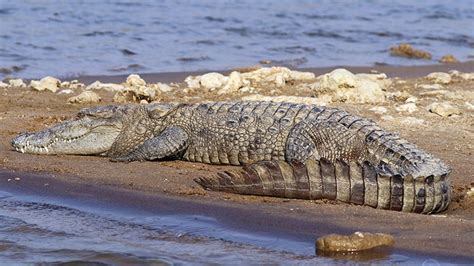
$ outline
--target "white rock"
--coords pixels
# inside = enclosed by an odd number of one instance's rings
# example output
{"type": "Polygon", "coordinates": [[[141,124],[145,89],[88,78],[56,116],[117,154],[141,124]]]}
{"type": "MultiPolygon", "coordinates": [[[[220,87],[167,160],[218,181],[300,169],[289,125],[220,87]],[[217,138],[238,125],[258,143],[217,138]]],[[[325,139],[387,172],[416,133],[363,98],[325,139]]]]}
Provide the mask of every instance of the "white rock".
{"type": "Polygon", "coordinates": [[[418,100],[418,98],[414,96],[411,96],[405,100],[405,103],[416,103],[418,100]]]}
{"type": "Polygon", "coordinates": [[[376,106],[369,109],[369,110],[378,114],[383,114],[387,113],[387,109],[384,107],[378,106],[376,106]]]}
{"type": "Polygon", "coordinates": [[[204,88],[210,90],[220,89],[226,82],[228,78],[223,75],[219,73],[213,72],[209,73],[207,73],[201,76],[200,79],[200,86],[204,88]]]}
{"type": "Polygon", "coordinates": [[[438,84],[417,84],[416,87],[420,89],[433,90],[439,90],[445,88],[442,85],[438,84]]]}
{"type": "Polygon", "coordinates": [[[186,76],[185,83],[187,84],[188,88],[193,89],[199,89],[201,85],[200,84],[200,80],[201,76],[188,76],[187,78],[186,76]]]}
{"type": "Polygon", "coordinates": [[[390,121],[394,120],[394,117],[390,115],[385,115],[381,116],[381,119],[386,121],[390,121]]]}
{"type": "Polygon", "coordinates": [[[422,119],[421,119],[413,117],[405,117],[400,120],[400,123],[405,125],[414,126],[422,125],[426,122],[422,119]]]}
{"type": "Polygon", "coordinates": [[[474,80],[474,73],[463,73],[456,70],[452,70],[448,72],[452,77],[456,77],[460,78],[464,80],[474,80]]]}
{"type": "Polygon", "coordinates": [[[173,88],[170,86],[166,84],[162,83],[157,83],[156,85],[157,89],[164,93],[173,91],[173,88]]]}
{"type": "Polygon", "coordinates": [[[472,111],[473,109],[474,111],[474,104],[472,104],[469,102],[465,102],[465,105],[467,109],[472,111]]]}
{"type": "Polygon", "coordinates": [[[357,79],[367,79],[377,83],[378,84],[383,88],[381,89],[386,89],[392,84],[392,80],[389,79],[385,73],[372,74],[360,73],[358,74],[356,74],[357,79]]]}
{"type": "Polygon", "coordinates": [[[437,114],[443,117],[448,117],[454,115],[458,115],[462,114],[461,109],[457,107],[454,106],[448,102],[435,102],[431,104],[426,108],[431,112],[437,114]]]}
{"type": "Polygon", "coordinates": [[[241,72],[241,76],[244,82],[248,82],[254,87],[261,87],[261,86],[269,83],[277,87],[281,87],[285,85],[289,81],[314,81],[315,77],[314,73],[307,72],[293,71],[285,67],[267,67],[265,68],[261,68],[250,72],[242,73],[241,72]]]}
{"type": "Polygon", "coordinates": [[[325,101],[317,98],[312,97],[290,96],[266,96],[258,94],[256,94],[252,95],[246,96],[241,99],[244,101],[264,101],[283,102],[287,102],[305,104],[312,104],[320,106],[325,106],[328,104],[325,101]]]}
{"type": "Polygon", "coordinates": [[[12,87],[18,87],[22,88],[26,87],[26,85],[23,81],[22,79],[13,79],[9,80],[9,85],[12,87]]]}
{"type": "Polygon", "coordinates": [[[32,80],[29,85],[33,90],[42,91],[48,90],[54,93],[55,92],[59,89],[61,85],[61,81],[60,80],[50,76],[47,76],[38,81],[36,80],[32,80]]]}
{"type": "Polygon", "coordinates": [[[2,81],[0,81],[0,88],[6,88],[10,85],[6,83],[5,83],[2,81]]]}
{"type": "Polygon", "coordinates": [[[395,108],[397,112],[403,112],[412,113],[418,110],[418,109],[415,103],[411,102],[409,103],[403,104],[395,108]]]}
{"type": "Polygon", "coordinates": [[[126,89],[125,86],[121,85],[122,84],[107,83],[103,83],[99,81],[95,81],[95,82],[89,85],[84,89],[87,90],[103,90],[107,91],[116,92],[122,91],[126,89]]]}
{"type": "Polygon", "coordinates": [[[101,101],[101,97],[96,93],[92,91],[83,91],[82,93],[76,96],[72,97],[67,100],[68,103],[82,104],[97,103],[101,101]]]}
{"type": "Polygon", "coordinates": [[[440,84],[449,84],[451,81],[451,77],[448,73],[440,72],[432,72],[434,73],[430,73],[426,78],[433,81],[434,82],[440,84]]]}
{"type": "Polygon", "coordinates": [[[131,87],[140,86],[145,86],[146,84],[145,80],[144,80],[137,74],[132,74],[128,76],[125,83],[126,83],[126,85],[131,87]]]}
{"type": "Polygon", "coordinates": [[[330,72],[330,73],[319,76],[317,79],[323,88],[329,88],[333,89],[338,88],[354,88],[357,84],[357,80],[355,75],[349,71],[345,69],[336,69],[330,72]]]}
{"type": "Polygon", "coordinates": [[[334,96],[334,100],[343,102],[364,103],[381,103],[385,101],[385,94],[383,91],[384,87],[379,82],[373,81],[386,76],[380,74],[376,75],[366,74],[365,75],[359,74],[359,76],[353,74],[349,71],[345,69],[336,69],[329,73],[317,77],[316,81],[313,85],[314,90],[321,95],[326,93],[334,96]]]}
{"type": "Polygon", "coordinates": [[[422,92],[421,91],[420,96],[432,96],[445,95],[449,94],[449,91],[445,90],[433,90],[431,91],[422,92]]]}
{"type": "Polygon", "coordinates": [[[60,91],[56,94],[69,94],[74,93],[74,91],[70,89],[64,89],[60,91]]]}
{"type": "Polygon", "coordinates": [[[474,73],[461,73],[459,77],[464,80],[474,80],[474,73]]]}
{"type": "MultiPolygon", "coordinates": [[[[244,82],[243,81],[240,73],[236,71],[234,71],[230,73],[230,74],[226,84],[224,85],[222,89],[218,91],[218,94],[234,93],[240,91],[238,90],[244,86],[244,82]]],[[[248,89],[247,87],[246,90],[248,89]]]]}

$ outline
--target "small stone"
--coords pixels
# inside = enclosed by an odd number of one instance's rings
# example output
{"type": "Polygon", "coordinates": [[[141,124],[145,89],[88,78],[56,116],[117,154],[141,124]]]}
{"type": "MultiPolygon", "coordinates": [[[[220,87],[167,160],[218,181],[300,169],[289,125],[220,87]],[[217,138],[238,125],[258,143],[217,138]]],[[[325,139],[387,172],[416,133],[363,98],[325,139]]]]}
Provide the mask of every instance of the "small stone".
{"type": "Polygon", "coordinates": [[[413,117],[406,117],[402,119],[401,118],[400,123],[409,126],[419,126],[424,124],[426,122],[422,119],[421,119],[413,117]]]}
{"type": "Polygon", "coordinates": [[[173,88],[170,86],[166,84],[162,83],[157,83],[156,86],[160,91],[165,93],[173,91],[173,88]]]}
{"type": "Polygon", "coordinates": [[[50,76],[46,76],[40,80],[32,80],[29,85],[33,90],[40,91],[46,91],[44,90],[50,91],[54,93],[59,89],[61,85],[61,81],[60,80],[50,76]]]}
{"type": "Polygon", "coordinates": [[[455,57],[453,56],[455,55],[449,54],[447,55],[445,55],[440,58],[439,62],[444,63],[457,63],[460,61],[455,57]]]}
{"type": "Polygon", "coordinates": [[[148,104],[148,101],[147,101],[143,99],[143,100],[140,101],[140,104],[148,104]]]}
{"type": "Polygon", "coordinates": [[[394,117],[390,115],[385,115],[381,116],[381,119],[386,121],[390,121],[394,120],[394,117]]]}
{"type": "Polygon", "coordinates": [[[474,104],[472,104],[469,102],[465,102],[465,105],[467,109],[471,111],[474,110],[474,104]]]}
{"type": "Polygon", "coordinates": [[[374,112],[378,114],[382,114],[387,113],[387,109],[385,107],[377,106],[375,107],[373,107],[369,109],[369,110],[374,112]]]}
{"type": "Polygon", "coordinates": [[[403,104],[395,108],[397,112],[403,112],[412,113],[418,110],[418,109],[415,103],[411,102],[405,104],[403,104]]]}
{"type": "Polygon", "coordinates": [[[421,91],[420,96],[431,96],[446,95],[450,92],[446,90],[432,90],[434,91],[430,91],[422,92],[421,91]]]}
{"type": "Polygon", "coordinates": [[[405,103],[416,103],[418,100],[418,98],[414,96],[411,96],[405,100],[405,103]]]}
{"type": "Polygon", "coordinates": [[[226,82],[228,78],[223,75],[219,73],[213,72],[202,75],[200,78],[200,85],[204,88],[205,88],[209,90],[213,90],[221,88],[226,82]]]}
{"type": "Polygon", "coordinates": [[[443,117],[448,117],[454,115],[458,115],[462,114],[461,110],[458,108],[452,105],[448,102],[435,102],[431,104],[426,108],[431,112],[437,114],[443,117]]]}
{"type": "Polygon", "coordinates": [[[440,84],[417,84],[416,87],[420,89],[431,90],[437,90],[445,88],[440,84]]]}
{"type": "Polygon", "coordinates": [[[137,74],[132,74],[128,76],[126,80],[126,85],[131,86],[129,87],[141,86],[145,86],[146,84],[145,80],[144,80],[137,74]]]}
{"type": "Polygon", "coordinates": [[[64,89],[60,91],[56,94],[69,94],[74,93],[74,91],[70,89],[64,89]]]}
{"type": "Polygon", "coordinates": [[[431,59],[432,57],[431,53],[413,48],[410,44],[404,43],[401,44],[390,48],[390,52],[392,56],[397,56],[410,58],[423,59],[431,59]]]}
{"type": "Polygon", "coordinates": [[[22,88],[26,87],[26,85],[23,81],[22,79],[10,79],[9,81],[9,85],[12,87],[18,87],[22,88]]]}
{"type": "Polygon", "coordinates": [[[101,101],[101,97],[96,93],[92,91],[85,91],[80,94],[76,96],[72,97],[67,100],[68,103],[78,104],[82,104],[97,103],[101,101]]]}
{"type": "Polygon", "coordinates": [[[433,72],[426,76],[426,78],[438,84],[449,84],[451,81],[451,77],[448,73],[440,72],[433,72]]]}
{"type": "Polygon", "coordinates": [[[95,81],[95,82],[86,87],[85,90],[103,90],[107,91],[116,92],[122,91],[126,89],[123,85],[111,83],[103,83],[99,81],[95,81]]]}
{"type": "Polygon", "coordinates": [[[218,94],[235,93],[235,92],[239,91],[239,89],[243,87],[244,83],[243,81],[240,73],[236,71],[234,71],[230,73],[230,74],[226,84],[225,85],[222,89],[218,91],[218,94]]]}
{"type": "Polygon", "coordinates": [[[346,252],[366,250],[375,248],[381,246],[392,246],[395,241],[393,236],[387,234],[377,233],[367,233],[357,232],[351,235],[342,235],[332,234],[318,238],[316,244],[317,251],[336,252],[346,252]]]}
{"type": "Polygon", "coordinates": [[[0,81],[0,88],[6,88],[10,85],[6,83],[5,83],[2,81],[0,81]]]}

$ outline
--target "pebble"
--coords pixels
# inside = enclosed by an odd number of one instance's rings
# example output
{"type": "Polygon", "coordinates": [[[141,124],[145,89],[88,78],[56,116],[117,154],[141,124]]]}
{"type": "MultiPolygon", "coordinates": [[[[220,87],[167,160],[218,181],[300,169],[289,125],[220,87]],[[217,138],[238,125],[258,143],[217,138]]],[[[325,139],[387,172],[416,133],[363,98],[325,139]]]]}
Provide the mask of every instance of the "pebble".
{"type": "Polygon", "coordinates": [[[400,123],[405,125],[412,126],[417,126],[422,125],[426,122],[422,119],[421,119],[413,117],[405,117],[400,120],[400,123]]]}
{"type": "Polygon", "coordinates": [[[378,106],[376,106],[369,109],[369,110],[378,114],[382,114],[387,113],[387,109],[384,107],[378,106]]]}
{"type": "Polygon", "coordinates": [[[359,251],[371,249],[381,246],[392,246],[395,242],[394,237],[388,234],[360,232],[356,232],[351,235],[344,235],[332,234],[318,238],[316,242],[316,247],[317,251],[336,252],[342,252],[359,251]]]}
{"type": "Polygon", "coordinates": [[[10,85],[6,83],[5,83],[2,81],[0,81],[0,88],[6,88],[10,85]]]}
{"type": "Polygon", "coordinates": [[[12,87],[18,87],[22,88],[26,87],[26,85],[23,81],[22,79],[13,79],[9,80],[9,85],[12,87]]]}
{"type": "Polygon", "coordinates": [[[381,119],[386,121],[390,121],[394,120],[394,117],[390,115],[385,115],[381,116],[381,119]]]}
{"type": "Polygon", "coordinates": [[[397,112],[403,112],[412,113],[418,110],[418,109],[415,103],[411,102],[405,104],[403,104],[395,108],[397,112]]]}
{"type": "Polygon", "coordinates": [[[449,84],[451,81],[451,75],[447,73],[441,72],[433,72],[426,76],[426,78],[438,84],[449,84]]]}
{"type": "Polygon", "coordinates": [[[46,76],[40,80],[31,80],[29,85],[33,90],[40,91],[46,91],[44,90],[50,91],[54,93],[59,89],[61,85],[61,81],[58,79],[50,76],[46,76]]]}
{"type": "Polygon", "coordinates": [[[453,106],[451,103],[447,102],[435,102],[431,104],[426,108],[431,112],[439,115],[442,117],[448,117],[454,115],[458,115],[462,114],[461,110],[457,107],[453,106]]]}
{"type": "Polygon", "coordinates": [[[76,96],[72,97],[67,100],[68,103],[78,104],[82,104],[97,103],[101,101],[102,100],[100,96],[96,93],[92,91],[83,91],[82,93],[76,96]]]}
{"type": "Polygon", "coordinates": [[[430,90],[437,90],[445,88],[440,84],[418,84],[417,83],[416,88],[430,90]]]}

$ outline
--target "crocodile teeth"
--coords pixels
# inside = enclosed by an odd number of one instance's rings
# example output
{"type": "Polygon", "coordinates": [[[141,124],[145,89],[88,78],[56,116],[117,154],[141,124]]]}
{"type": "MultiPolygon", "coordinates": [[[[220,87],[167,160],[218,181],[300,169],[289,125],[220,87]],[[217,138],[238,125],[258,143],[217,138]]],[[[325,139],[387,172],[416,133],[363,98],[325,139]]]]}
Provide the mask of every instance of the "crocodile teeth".
{"type": "Polygon", "coordinates": [[[25,151],[23,147],[21,148],[20,149],[21,153],[25,153],[25,151]]]}
{"type": "Polygon", "coordinates": [[[47,147],[44,147],[45,150],[48,154],[49,151],[47,147]]]}

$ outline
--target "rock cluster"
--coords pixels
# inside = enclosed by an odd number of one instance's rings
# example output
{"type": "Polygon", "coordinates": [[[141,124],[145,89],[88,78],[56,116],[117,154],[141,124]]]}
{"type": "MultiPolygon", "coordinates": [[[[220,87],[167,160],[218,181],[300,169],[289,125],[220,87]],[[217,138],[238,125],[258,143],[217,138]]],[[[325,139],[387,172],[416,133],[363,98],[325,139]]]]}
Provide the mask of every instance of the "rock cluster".
{"type": "Polygon", "coordinates": [[[410,58],[423,59],[431,59],[432,57],[431,53],[413,48],[410,44],[404,43],[401,44],[390,48],[390,52],[392,56],[397,56],[410,58]]]}
{"type": "Polygon", "coordinates": [[[118,90],[113,99],[114,102],[123,103],[132,101],[133,102],[151,102],[159,99],[160,95],[163,93],[169,92],[173,90],[169,85],[161,83],[153,84],[147,84],[146,81],[136,74],[132,74],[127,77],[126,82],[122,84],[122,89],[118,90]]]}
{"type": "Polygon", "coordinates": [[[344,252],[359,251],[366,250],[381,246],[389,246],[393,245],[395,241],[393,236],[386,234],[378,233],[374,233],[356,232],[351,235],[342,235],[332,234],[318,238],[316,244],[317,251],[336,252],[344,252]]]}
{"type": "Polygon", "coordinates": [[[336,102],[367,103],[381,103],[385,101],[385,90],[392,84],[385,74],[356,74],[356,75],[345,69],[336,69],[331,72],[320,76],[316,78],[316,82],[312,86],[317,95],[325,95],[331,97],[331,101],[336,102]]]}
{"type": "Polygon", "coordinates": [[[261,88],[270,86],[278,88],[285,86],[287,83],[297,81],[304,82],[313,81],[315,77],[314,73],[306,72],[294,71],[284,67],[273,67],[269,68],[260,68],[256,70],[243,73],[236,71],[231,72],[228,77],[218,73],[213,72],[198,76],[189,76],[184,80],[190,89],[204,89],[208,91],[217,91],[218,94],[224,94],[248,92],[254,92],[261,88]]]}

